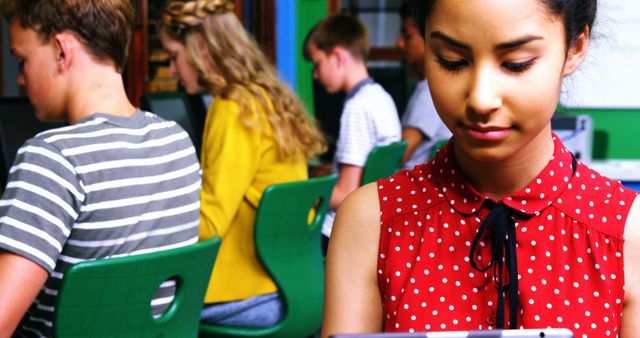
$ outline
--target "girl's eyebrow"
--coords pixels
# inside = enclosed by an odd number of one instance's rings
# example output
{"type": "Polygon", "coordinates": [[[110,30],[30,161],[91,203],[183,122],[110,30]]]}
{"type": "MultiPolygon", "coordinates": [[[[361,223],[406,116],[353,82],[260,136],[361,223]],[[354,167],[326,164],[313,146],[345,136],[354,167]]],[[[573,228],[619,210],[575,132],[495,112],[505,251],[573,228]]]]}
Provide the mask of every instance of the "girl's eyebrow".
{"type": "MultiPolygon", "coordinates": [[[[498,51],[506,50],[515,48],[531,42],[544,39],[543,37],[534,35],[529,35],[515,40],[502,43],[498,44],[494,49],[498,51]]],[[[430,37],[439,40],[456,48],[469,51],[471,50],[471,47],[467,44],[450,37],[439,31],[435,31],[430,34],[430,37]]]]}
{"type": "Polygon", "coordinates": [[[528,35],[524,37],[516,40],[498,44],[495,48],[496,51],[512,49],[521,46],[530,42],[540,40],[544,40],[544,38],[540,36],[530,35],[528,35]]]}
{"type": "Polygon", "coordinates": [[[430,37],[435,39],[440,40],[445,43],[457,48],[469,51],[472,49],[469,45],[457,40],[453,39],[453,38],[448,36],[441,32],[437,31],[430,33],[430,37]]]}

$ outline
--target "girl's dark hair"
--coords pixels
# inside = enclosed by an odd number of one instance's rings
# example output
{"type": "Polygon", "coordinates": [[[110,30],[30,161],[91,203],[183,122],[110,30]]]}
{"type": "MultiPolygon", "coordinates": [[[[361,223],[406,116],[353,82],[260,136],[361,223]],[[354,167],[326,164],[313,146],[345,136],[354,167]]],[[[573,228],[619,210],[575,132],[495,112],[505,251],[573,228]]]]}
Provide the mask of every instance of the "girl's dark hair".
{"type": "MultiPolygon", "coordinates": [[[[543,3],[552,14],[561,15],[565,28],[565,34],[567,46],[575,42],[583,31],[584,27],[588,27],[591,32],[595,20],[597,9],[597,0],[541,0],[543,3]]],[[[417,22],[424,35],[424,29],[427,18],[431,15],[436,0],[425,0],[420,2],[424,4],[424,11],[425,15],[419,17],[417,22]]]]}
{"type": "Polygon", "coordinates": [[[575,42],[583,31],[584,27],[588,27],[589,31],[591,31],[595,20],[597,9],[597,0],[542,0],[553,14],[561,15],[564,21],[566,42],[568,46],[575,42]]]}
{"type": "Polygon", "coordinates": [[[426,9],[430,1],[420,0],[403,0],[400,9],[400,15],[402,19],[411,18],[414,22],[419,31],[424,39],[425,29],[426,9]]]}

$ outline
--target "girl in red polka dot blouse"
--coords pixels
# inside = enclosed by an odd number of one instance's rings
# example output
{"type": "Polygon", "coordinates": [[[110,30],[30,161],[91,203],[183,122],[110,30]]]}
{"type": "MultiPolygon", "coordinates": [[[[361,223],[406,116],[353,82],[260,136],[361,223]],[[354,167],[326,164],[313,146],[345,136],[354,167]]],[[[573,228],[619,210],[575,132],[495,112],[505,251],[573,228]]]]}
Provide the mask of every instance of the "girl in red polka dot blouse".
{"type": "Polygon", "coordinates": [[[576,160],[552,132],[550,121],[557,105],[563,78],[576,70],[586,56],[597,0],[425,0],[426,72],[434,105],[454,137],[431,161],[358,189],[341,205],[334,226],[327,261],[327,285],[322,337],[337,333],[386,331],[413,332],[456,330],[541,328],[552,327],[571,329],[577,337],[640,337],[640,203],[636,203],[636,193],[602,176],[576,160]]]}

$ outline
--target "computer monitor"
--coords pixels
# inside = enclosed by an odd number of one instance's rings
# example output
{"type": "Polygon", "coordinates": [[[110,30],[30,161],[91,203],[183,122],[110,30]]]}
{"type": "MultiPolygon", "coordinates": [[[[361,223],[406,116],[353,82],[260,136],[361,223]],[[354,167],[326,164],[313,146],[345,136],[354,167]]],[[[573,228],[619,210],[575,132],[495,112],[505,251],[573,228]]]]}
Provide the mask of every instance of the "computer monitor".
{"type": "Polygon", "coordinates": [[[561,139],[564,144],[574,155],[577,159],[584,163],[588,164],[592,161],[593,127],[592,118],[588,115],[557,115],[552,118],[551,125],[553,131],[561,139]]]}
{"type": "Polygon", "coordinates": [[[189,135],[195,147],[197,155],[200,156],[202,133],[201,128],[197,128],[195,120],[192,114],[191,108],[188,96],[183,93],[153,93],[142,96],[142,109],[147,110],[165,119],[177,122],[189,135]]]}
{"type": "Polygon", "coordinates": [[[33,137],[40,132],[49,129],[64,126],[66,122],[44,122],[37,119],[34,109],[26,97],[0,97],[0,188],[4,188],[6,184],[8,173],[14,161],[18,149],[29,139],[33,137]]]}

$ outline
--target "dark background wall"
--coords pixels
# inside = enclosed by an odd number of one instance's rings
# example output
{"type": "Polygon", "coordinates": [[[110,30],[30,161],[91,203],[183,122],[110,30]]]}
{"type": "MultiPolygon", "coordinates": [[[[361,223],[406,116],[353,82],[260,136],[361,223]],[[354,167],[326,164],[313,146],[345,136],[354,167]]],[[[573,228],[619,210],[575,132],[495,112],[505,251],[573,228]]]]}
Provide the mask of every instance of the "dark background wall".
{"type": "Polygon", "coordinates": [[[1,29],[2,35],[0,39],[2,43],[2,57],[0,57],[1,64],[0,65],[0,73],[2,76],[1,80],[2,82],[0,96],[17,96],[19,93],[18,87],[16,83],[16,78],[18,74],[18,67],[14,57],[10,53],[10,48],[8,42],[8,28],[5,19],[0,19],[2,25],[1,29]]]}

